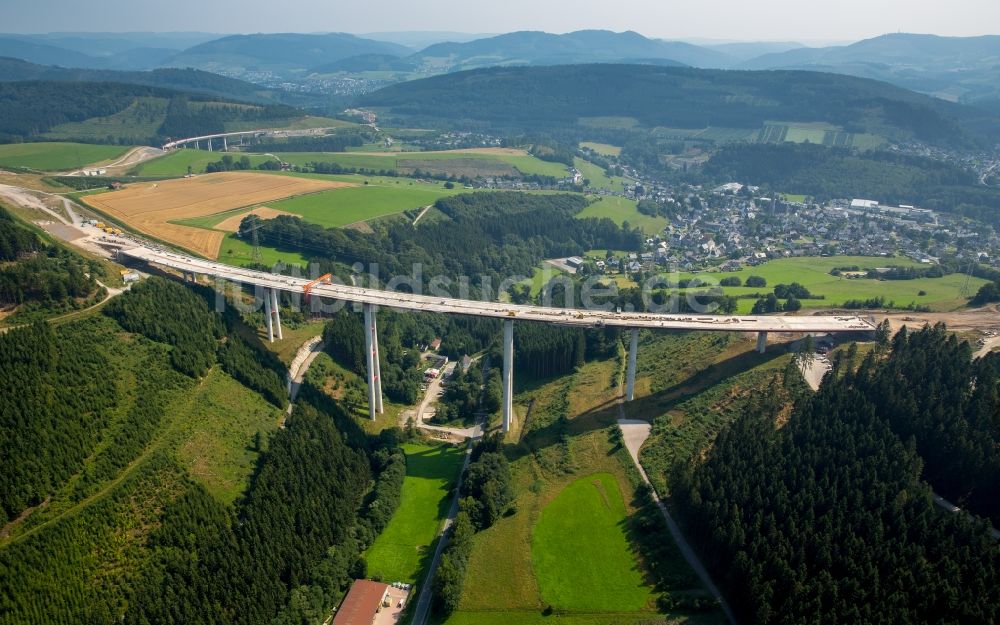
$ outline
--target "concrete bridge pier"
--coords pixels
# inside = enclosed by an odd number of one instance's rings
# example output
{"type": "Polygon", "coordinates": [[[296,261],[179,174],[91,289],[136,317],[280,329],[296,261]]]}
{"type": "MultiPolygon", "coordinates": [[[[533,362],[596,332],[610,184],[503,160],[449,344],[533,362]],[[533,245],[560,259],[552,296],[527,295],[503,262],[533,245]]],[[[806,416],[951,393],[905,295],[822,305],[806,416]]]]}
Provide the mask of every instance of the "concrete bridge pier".
{"type": "Polygon", "coordinates": [[[502,376],[503,398],[503,414],[502,431],[506,432],[510,431],[513,413],[512,408],[513,346],[513,320],[508,319],[504,320],[503,335],[503,367],[502,376]]]}
{"type": "Polygon", "coordinates": [[[377,414],[381,414],[383,410],[381,391],[377,337],[377,329],[373,305],[365,303],[363,307],[366,345],[366,365],[368,389],[369,409],[370,419],[375,420],[377,414]]]}
{"type": "Polygon", "coordinates": [[[634,328],[630,330],[630,345],[627,364],[626,393],[626,400],[631,402],[634,398],[634,390],[637,365],[638,329],[634,328]]]}
{"type": "Polygon", "coordinates": [[[227,139],[224,135],[222,138],[222,150],[227,153],[228,149],[227,142],[227,139]]]}
{"type": "Polygon", "coordinates": [[[207,138],[207,149],[209,152],[213,151],[213,144],[212,146],[213,141],[210,137],[208,140],[207,138]]]}
{"type": "Polygon", "coordinates": [[[270,290],[271,298],[271,306],[274,317],[277,337],[279,340],[283,339],[282,326],[281,327],[280,310],[278,292],[275,288],[270,290]]]}
{"type": "Polygon", "coordinates": [[[275,289],[265,289],[263,294],[266,325],[267,329],[269,342],[274,342],[276,333],[279,340],[283,338],[277,292],[275,289]]]}
{"type": "Polygon", "coordinates": [[[375,372],[374,373],[374,378],[376,390],[375,396],[376,404],[376,410],[379,415],[384,413],[381,382],[380,357],[378,344],[377,315],[373,308],[371,316],[371,325],[370,329],[374,351],[373,359],[375,372]]]}
{"type": "Polygon", "coordinates": [[[768,333],[765,331],[761,331],[763,332],[758,332],[757,343],[756,349],[758,353],[764,354],[766,350],[766,345],[768,333]]]}
{"type": "Polygon", "coordinates": [[[274,339],[273,318],[272,313],[270,293],[270,289],[265,289],[263,294],[265,319],[269,342],[273,343],[274,339]]]}

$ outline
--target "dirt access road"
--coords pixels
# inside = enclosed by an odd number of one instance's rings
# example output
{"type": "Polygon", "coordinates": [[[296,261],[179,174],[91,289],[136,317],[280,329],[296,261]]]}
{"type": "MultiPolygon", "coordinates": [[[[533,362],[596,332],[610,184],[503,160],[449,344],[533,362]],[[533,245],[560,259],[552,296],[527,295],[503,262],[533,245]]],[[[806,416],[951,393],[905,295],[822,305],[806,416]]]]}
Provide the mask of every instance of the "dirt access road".
{"type": "Polygon", "coordinates": [[[1000,329],[1000,305],[989,305],[982,308],[950,312],[930,313],[903,312],[899,313],[872,313],[877,323],[887,318],[894,334],[904,325],[911,329],[917,329],[922,327],[926,324],[933,325],[943,321],[951,331],[979,331],[1000,329]]]}
{"type": "Polygon", "coordinates": [[[91,166],[58,175],[79,176],[85,170],[102,169],[106,170],[106,176],[118,176],[126,174],[130,169],[143,162],[166,154],[162,149],[145,146],[141,146],[132,149],[116,160],[106,165],[97,165],[91,166]]]}

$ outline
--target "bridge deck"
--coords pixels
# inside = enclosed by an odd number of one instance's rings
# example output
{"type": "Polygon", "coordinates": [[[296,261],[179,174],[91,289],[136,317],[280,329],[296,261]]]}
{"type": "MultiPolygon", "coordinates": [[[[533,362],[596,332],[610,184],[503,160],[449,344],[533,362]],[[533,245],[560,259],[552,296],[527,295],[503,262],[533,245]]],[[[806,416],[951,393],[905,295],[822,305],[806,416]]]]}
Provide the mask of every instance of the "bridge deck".
{"type": "MultiPolygon", "coordinates": [[[[650,328],[707,331],[783,332],[802,333],[814,332],[827,333],[871,331],[875,327],[867,320],[858,316],[837,315],[809,316],[781,316],[670,314],[604,311],[547,307],[467,300],[426,295],[417,295],[335,284],[320,284],[312,287],[311,294],[325,298],[376,305],[397,309],[554,323],[560,325],[584,327],[603,327],[650,328]]],[[[122,249],[121,253],[132,258],[174,269],[224,279],[230,281],[301,294],[310,280],[272,274],[228,265],[172,252],[137,247],[130,249],[122,249]]]]}

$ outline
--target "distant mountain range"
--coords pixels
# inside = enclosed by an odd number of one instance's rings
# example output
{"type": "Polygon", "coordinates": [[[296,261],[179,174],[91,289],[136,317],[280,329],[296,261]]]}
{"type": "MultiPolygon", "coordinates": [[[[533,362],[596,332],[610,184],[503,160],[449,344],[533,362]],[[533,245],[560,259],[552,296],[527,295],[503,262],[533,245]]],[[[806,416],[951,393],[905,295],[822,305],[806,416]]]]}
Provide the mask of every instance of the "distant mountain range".
{"type": "Polygon", "coordinates": [[[818,130],[815,141],[831,145],[854,145],[886,139],[894,141],[918,141],[945,146],[991,145],[1000,140],[1000,118],[972,107],[950,103],[878,81],[824,73],[800,71],[730,71],[633,65],[596,64],[564,66],[489,68],[449,74],[397,84],[359,98],[361,105],[378,109],[386,123],[406,127],[484,127],[519,132],[564,130],[575,135],[635,130],[677,138],[725,135],[726,140],[756,140],[774,130],[782,142],[791,127],[798,132],[818,130]]]}
{"type": "Polygon", "coordinates": [[[433,45],[409,58],[421,66],[433,66],[445,71],[454,71],[501,65],[548,65],[602,62],[620,62],[638,59],[670,60],[676,64],[703,67],[720,67],[730,63],[732,57],[720,52],[681,42],[668,42],[647,38],[635,32],[616,33],[602,30],[588,30],[559,35],[533,31],[517,32],[464,43],[445,43],[433,45]]]}
{"type": "Polygon", "coordinates": [[[176,67],[191,67],[231,74],[234,70],[283,72],[299,70],[356,56],[371,54],[401,56],[410,54],[411,50],[398,44],[371,40],[344,33],[335,33],[322,35],[278,34],[234,35],[200,44],[173,56],[166,61],[165,65],[176,67]]]}
{"type": "Polygon", "coordinates": [[[194,68],[273,85],[286,81],[306,84],[334,73],[364,78],[366,73],[379,73],[375,81],[401,81],[430,75],[495,66],[532,66],[597,63],[631,63],[711,69],[803,69],[873,78],[948,100],[998,107],[1000,102],[1000,36],[949,38],[930,35],[892,34],[840,46],[810,48],[794,42],[689,43],[648,38],[637,33],[590,30],[560,34],[526,31],[490,36],[445,32],[386,32],[359,36],[341,33],[319,34],[262,34],[219,36],[203,33],[60,33],[41,35],[0,35],[0,56],[19,58],[38,64],[91,69],[143,70],[166,67],[194,68]]]}
{"type": "Polygon", "coordinates": [[[218,34],[200,33],[147,33],[57,33],[28,35],[16,34],[0,34],[0,56],[17,58],[39,64],[90,69],[113,69],[126,70],[149,69],[157,67],[173,55],[192,46],[219,38],[218,34]]]}
{"type": "Polygon", "coordinates": [[[40,65],[17,59],[0,57],[0,82],[32,81],[85,82],[103,82],[149,86],[210,95],[216,95],[248,101],[265,102],[274,101],[270,93],[258,85],[200,70],[166,68],[147,71],[126,71],[95,69],[73,69],[49,65],[40,65]]]}
{"type": "Polygon", "coordinates": [[[849,45],[819,48],[800,48],[764,55],[742,63],[740,67],[746,69],[802,69],[831,72],[878,79],[949,100],[971,102],[1000,99],[1000,36],[987,36],[962,38],[912,34],[889,34],[849,45]]]}

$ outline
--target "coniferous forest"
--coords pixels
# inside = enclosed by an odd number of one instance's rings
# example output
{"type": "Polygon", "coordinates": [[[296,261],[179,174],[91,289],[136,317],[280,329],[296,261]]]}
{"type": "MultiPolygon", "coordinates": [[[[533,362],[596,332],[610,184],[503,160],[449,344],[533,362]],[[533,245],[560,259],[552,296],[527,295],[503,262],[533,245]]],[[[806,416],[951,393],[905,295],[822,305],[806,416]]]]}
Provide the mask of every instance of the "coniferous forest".
{"type": "Polygon", "coordinates": [[[353,579],[366,573],[361,554],[382,531],[398,504],[406,464],[393,431],[369,438],[336,404],[306,385],[287,424],[263,440],[246,440],[259,451],[245,490],[232,504],[217,499],[177,458],[170,442],[191,415],[174,413],[220,370],[276,406],[285,406],[283,364],[235,332],[238,317],[213,313],[207,303],[210,292],[151,277],[107,305],[103,311],[63,325],[38,324],[0,334],[0,374],[5,388],[19,391],[0,395],[0,498],[3,533],[0,537],[0,624],[67,623],[233,623],[286,624],[321,621],[339,601],[353,579]]]}
{"type": "Polygon", "coordinates": [[[946,512],[933,503],[931,487],[947,489],[986,515],[996,499],[997,382],[994,356],[970,362],[969,349],[937,327],[912,333],[900,332],[891,343],[874,350],[856,368],[851,358],[839,358],[818,393],[798,399],[789,418],[777,392],[760,393],[735,423],[722,431],[705,460],[677,465],[672,490],[688,532],[743,623],[995,623],[1000,616],[1000,545],[988,534],[988,522],[980,517],[946,512]]]}
{"type": "Polygon", "coordinates": [[[0,206],[0,290],[0,306],[25,306],[29,309],[52,309],[77,307],[84,298],[93,297],[99,288],[94,275],[102,275],[102,270],[97,262],[91,262],[63,247],[46,241],[18,221],[4,208],[0,206]]]}

